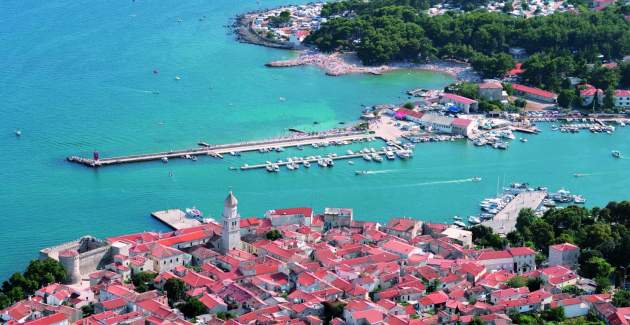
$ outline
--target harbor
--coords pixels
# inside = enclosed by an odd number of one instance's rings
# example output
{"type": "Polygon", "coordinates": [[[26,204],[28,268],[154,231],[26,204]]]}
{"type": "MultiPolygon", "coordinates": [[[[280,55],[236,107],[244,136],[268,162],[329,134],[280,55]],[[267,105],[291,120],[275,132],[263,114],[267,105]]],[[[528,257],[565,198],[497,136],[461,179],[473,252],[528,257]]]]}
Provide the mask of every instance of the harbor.
{"type": "Polygon", "coordinates": [[[534,191],[526,191],[518,194],[500,211],[491,219],[481,223],[484,225],[492,228],[494,232],[501,235],[505,235],[515,229],[516,222],[520,211],[527,208],[535,210],[540,207],[547,194],[546,192],[539,190],[534,191]]]}
{"type": "Polygon", "coordinates": [[[344,131],[342,132],[335,132],[319,133],[289,137],[283,137],[267,140],[226,144],[214,145],[203,142],[199,143],[200,147],[195,148],[171,151],[104,158],[100,157],[99,152],[94,152],[93,157],[90,158],[75,156],[66,157],[68,161],[90,167],[98,167],[150,161],[157,161],[168,162],[168,159],[179,158],[196,160],[196,156],[208,156],[220,158],[225,154],[229,154],[236,155],[244,152],[257,151],[263,152],[268,151],[278,151],[290,147],[294,147],[310,145],[339,143],[368,140],[373,140],[377,136],[365,131],[344,131]]]}

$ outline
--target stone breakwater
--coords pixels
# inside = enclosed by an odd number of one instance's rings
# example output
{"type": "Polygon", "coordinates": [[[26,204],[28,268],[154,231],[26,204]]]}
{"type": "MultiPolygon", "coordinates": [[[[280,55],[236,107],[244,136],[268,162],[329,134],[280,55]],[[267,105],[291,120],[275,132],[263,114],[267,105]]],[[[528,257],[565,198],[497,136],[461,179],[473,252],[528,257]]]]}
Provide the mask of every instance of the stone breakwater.
{"type": "Polygon", "coordinates": [[[316,52],[302,52],[297,58],[270,62],[265,65],[269,67],[289,67],[305,65],[312,65],[323,69],[327,75],[333,76],[337,76],[354,73],[366,73],[378,75],[390,71],[401,69],[414,69],[445,73],[451,75],[459,80],[466,81],[477,81],[481,79],[468,64],[448,61],[435,61],[421,64],[415,63],[394,63],[386,65],[374,66],[366,66],[361,63],[355,55],[351,53],[347,54],[337,53],[327,54],[316,52]]]}

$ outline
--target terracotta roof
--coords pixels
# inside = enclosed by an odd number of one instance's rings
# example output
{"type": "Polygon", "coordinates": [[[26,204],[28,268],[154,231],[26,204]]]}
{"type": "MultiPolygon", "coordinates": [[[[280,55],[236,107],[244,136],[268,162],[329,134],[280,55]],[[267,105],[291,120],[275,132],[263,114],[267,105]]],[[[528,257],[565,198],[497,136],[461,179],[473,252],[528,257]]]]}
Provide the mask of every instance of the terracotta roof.
{"type": "Polygon", "coordinates": [[[441,97],[446,98],[452,101],[453,101],[464,104],[470,104],[475,103],[478,101],[469,98],[450,93],[443,93],[441,97]]]}
{"type": "Polygon", "coordinates": [[[477,259],[480,260],[486,260],[499,259],[512,258],[512,256],[509,252],[504,250],[505,251],[487,251],[483,252],[479,255],[477,259]]]}
{"type": "Polygon", "coordinates": [[[626,97],[630,96],[630,90],[623,90],[617,89],[619,90],[615,90],[614,95],[614,96],[619,97],[626,97]]]}
{"type": "Polygon", "coordinates": [[[559,251],[566,251],[579,249],[579,247],[570,243],[565,243],[561,244],[551,245],[550,248],[551,249],[559,251]]]}
{"type": "Polygon", "coordinates": [[[512,88],[517,91],[534,95],[541,97],[550,98],[556,98],[557,96],[555,93],[543,90],[538,88],[517,84],[512,84],[512,88]]]}
{"type": "Polygon", "coordinates": [[[57,323],[62,322],[67,319],[66,315],[65,315],[61,313],[56,313],[49,316],[44,317],[34,320],[25,322],[24,324],[33,325],[48,325],[57,323]]]}
{"type": "Polygon", "coordinates": [[[508,249],[509,253],[513,256],[535,255],[535,251],[528,247],[514,247],[508,249]]]}

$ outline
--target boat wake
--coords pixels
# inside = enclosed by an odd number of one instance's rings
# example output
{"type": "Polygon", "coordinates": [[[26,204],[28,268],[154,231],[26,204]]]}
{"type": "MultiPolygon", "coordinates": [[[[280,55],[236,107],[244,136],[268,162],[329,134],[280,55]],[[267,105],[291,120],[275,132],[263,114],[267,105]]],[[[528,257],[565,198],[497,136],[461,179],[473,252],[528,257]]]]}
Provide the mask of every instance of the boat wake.
{"type": "Polygon", "coordinates": [[[409,184],[406,186],[428,186],[432,185],[453,184],[458,184],[463,183],[474,182],[474,178],[465,178],[463,179],[457,179],[451,180],[437,181],[425,182],[419,183],[409,184]]]}
{"type": "Polygon", "coordinates": [[[113,86],[112,89],[116,89],[122,91],[126,91],[140,93],[150,94],[159,93],[158,91],[154,90],[145,90],[127,87],[119,86],[113,86]]]}
{"type": "Polygon", "coordinates": [[[365,174],[386,174],[399,172],[399,170],[377,170],[373,171],[366,171],[365,174]]]}

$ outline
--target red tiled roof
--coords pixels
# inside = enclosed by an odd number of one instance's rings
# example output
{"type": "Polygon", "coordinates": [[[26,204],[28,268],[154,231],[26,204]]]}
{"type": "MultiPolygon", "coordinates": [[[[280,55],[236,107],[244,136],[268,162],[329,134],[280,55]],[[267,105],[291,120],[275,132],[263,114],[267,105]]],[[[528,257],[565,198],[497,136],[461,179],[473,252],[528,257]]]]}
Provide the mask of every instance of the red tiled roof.
{"type": "Polygon", "coordinates": [[[630,90],[623,90],[617,89],[619,90],[615,90],[614,95],[614,96],[619,97],[626,97],[630,96],[630,90]]]}
{"type": "Polygon", "coordinates": [[[126,301],[124,299],[120,298],[116,298],[114,299],[113,299],[101,302],[105,310],[110,310],[122,307],[122,306],[126,305],[126,301]]]}
{"type": "Polygon", "coordinates": [[[56,313],[49,316],[44,317],[34,320],[25,322],[24,324],[27,325],[47,325],[62,322],[67,319],[66,315],[65,315],[61,313],[56,313]]]}
{"type": "Polygon", "coordinates": [[[550,248],[551,249],[559,251],[566,251],[579,249],[579,247],[570,243],[565,243],[561,244],[551,245],[550,248]]]}
{"type": "Polygon", "coordinates": [[[513,256],[535,255],[535,251],[528,247],[514,247],[508,249],[509,253],[513,256]]]}
{"type": "Polygon", "coordinates": [[[478,101],[469,98],[450,93],[443,93],[441,97],[446,98],[453,101],[464,104],[470,104],[475,103],[478,101]]]}
{"type": "Polygon", "coordinates": [[[409,116],[420,119],[424,114],[425,113],[415,111],[402,107],[396,111],[396,116],[400,118],[400,117],[409,116]]]}
{"type": "Polygon", "coordinates": [[[480,254],[477,259],[480,260],[503,259],[506,258],[512,258],[512,255],[507,251],[485,251],[480,254]]]}
{"type": "Polygon", "coordinates": [[[270,209],[269,214],[271,217],[275,216],[284,215],[303,215],[307,217],[308,217],[312,216],[312,212],[313,212],[312,208],[302,207],[298,207],[300,208],[291,208],[279,209],[271,210],[270,209]]]}
{"type": "Polygon", "coordinates": [[[472,122],[472,120],[460,118],[454,118],[451,124],[455,126],[462,127],[468,127],[472,122]]]}
{"type": "Polygon", "coordinates": [[[529,94],[535,95],[540,97],[551,98],[556,98],[557,96],[555,93],[543,90],[538,88],[517,84],[512,84],[512,87],[514,90],[529,94]]]}

